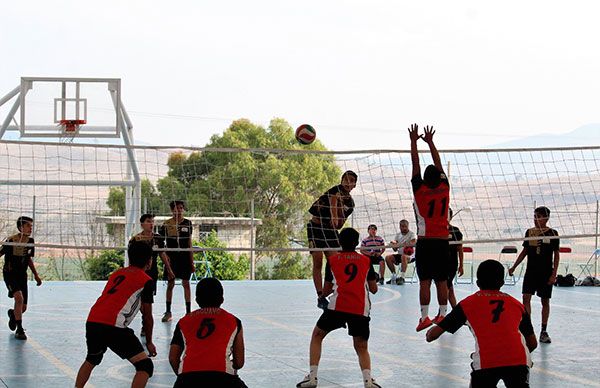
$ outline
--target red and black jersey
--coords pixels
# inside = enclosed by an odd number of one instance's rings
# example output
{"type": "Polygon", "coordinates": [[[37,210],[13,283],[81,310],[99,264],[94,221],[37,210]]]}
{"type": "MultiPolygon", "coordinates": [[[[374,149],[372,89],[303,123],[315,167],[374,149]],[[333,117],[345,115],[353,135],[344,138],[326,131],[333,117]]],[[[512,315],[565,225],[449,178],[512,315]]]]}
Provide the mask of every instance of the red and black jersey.
{"type": "Polygon", "coordinates": [[[448,239],[448,212],[450,196],[449,183],[445,174],[441,171],[441,182],[437,187],[433,188],[428,187],[419,175],[414,176],[411,181],[414,194],[414,208],[417,224],[417,233],[419,237],[448,239]]]}
{"type": "Polygon", "coordinates": [[[176,327],[171,344],[183,347],[182,359],[179,368],[179,374],[186,373],[209,371],[220,372],[235,374],[231,359],[233,343],[236,336],[241,329],[241,321],[233,315],[221,308],[203,308],[192,312],[179,320],[176,327]]]}
{"type": "MultiPolygon", "coordinates": [[[[0,256],[5,255],[3,270],[5,272],[26,272],[29,263],[29,259],[35,255],[35,248],[31,247],[10,245],[2,245],[0,248],[0,256]]],[[[34,244],[34,239],[19,233],[7,238],[5,242],[16,243],[21,243],[34,244]]]]}
{"type": "Polygon", "coordinates": [[[476,342],[472,365],[474,370],[511,366],[525,365],[531,366],[531,359],[524,337],[533,334],[533,329],[529,315],[522,304],[510,295],[497,291],[482,290],[464,299],[440,322],[439,326],[449,332],[454,333],[466,322],[468,322],[476,342]]]}
{"type": "Polygon", "coordinates": [[[365,316],[369,316],[371,304],[370,301],[367,281],[376,279],[376,275],[373,271],[369,257],[356,252],[341,252],[331,255],[327,260],[332,272],[334,285],[333,292],[328,308],[335,311],[343,312],[365,316]]]}
{"type": "Polygon", "coordinates": [[[133,266],[129,266],[118,270],[111,275],[101,295],[92,307],[88,316],[87,322],[94,322],[122,328],[127,327],[131,322],[141,307],[141,303],[152,303],[153,297],[153,283],[151,278],[147,275],[143,269],[133,266]]]}

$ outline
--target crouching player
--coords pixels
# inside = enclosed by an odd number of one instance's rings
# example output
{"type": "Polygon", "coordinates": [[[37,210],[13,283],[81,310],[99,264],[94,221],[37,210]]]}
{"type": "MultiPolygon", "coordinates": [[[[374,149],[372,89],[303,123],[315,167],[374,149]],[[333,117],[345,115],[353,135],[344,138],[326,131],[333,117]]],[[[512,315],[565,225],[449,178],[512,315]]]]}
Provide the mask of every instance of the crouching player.
{"type": "Polygon", "coordinates": [[[343,251],[334,254],[327,258],[334,279],[326,279],[324,291],[333,284],[333,293],[328,306],[319,319],[313,331],[310,346],[309,365],[311,373],[295,387],[306,388],[317,387],[318,381],[317,374],[321,353],[323,339],[331,331],[347,326],[349,335],[353,337],[354,345],[362,372],[365,387],[380,387],[371,376],[371,362],[368,350],[368,341],[370,333],[369,323],[370,319],[369,315],[371,305],[368,293],[376,293],[378,277],[373,269],[369,258],[354,251],[359,241],[359,234],[355,229],[347,228],[340,232],[339,239],[343,251]]]}
{"type": "Polygon", "coordinates": [[[148,380],[152,375],[154,367],[152,361],[145,352],[143,347],[139,340],[128,326],[133,320],[142,305],[142,311],[147,348],[150,356],[156,356],[156,348],[152,341],[153,323],[152,313],[153,281],[145,272],[152,264],[152,248],[146,243],[139,241],[133,241],[128,248],[129,266],[118,270],[111,275],[101,295],[91,309],[86,324],[86,332],[87,354],[86,359],[79,370],[76,381],[76,388],[84,387],[87,382],[94,367],[100,364],[108,347],[120,357],[132,363],[136,370],[132,383],[132,388],[145,387],[148,380]]]}
{"type": "Polygon", "coordinates": [[[178,376],[174,387],[179,388],[190,387],[213,387],[246,388],[245,384],[237,375],[237,370],[242,368],[244,364],[244,342],[241,321],[236,317],[220,307],[223,302],[223,288],[219,280],[212,278],[204,278],[196,286],[196,301],[201,308],[188,314],[179,320],[175,329],[171,343],[169,355],[169,361],[173,370],[178,376]]]}
{"type": "Polygon", "coordinates": [[[511,296],[499,291],[504,282],[504,266],[496,260],[486,260],[479,265],[477,272],[477,285],[481,290],[458,303],[442,321],[427,332],[426,339],[429,342],[436,340],[445,331],[454,333],[467,322],[475,338],[477,350],[472,355],[471,388],[495,387],[501,379],[507,388],[529,387],[529,370],[532,364],[530,353],[538,346],[529,315],[521,303],[511,296]]]}

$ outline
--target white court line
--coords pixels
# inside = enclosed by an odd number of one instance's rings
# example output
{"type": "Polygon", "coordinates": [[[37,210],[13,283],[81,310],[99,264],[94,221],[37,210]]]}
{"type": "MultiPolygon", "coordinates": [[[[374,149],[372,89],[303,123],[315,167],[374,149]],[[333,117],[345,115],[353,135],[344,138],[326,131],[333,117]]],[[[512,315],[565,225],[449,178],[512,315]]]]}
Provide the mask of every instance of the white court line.
{"type": "MultiPolygon", "coordinates": [[[[72,379],[74,384],[77,374],[75,371],[56,357],[49,351],[36,341],[30,337],[27,341],[27,344],[31,345],[33,349],[37,351],[41,355],[45,358],[53,365],[61,371],[62,371],[64,375],[72,379]]],[[[93,385],[88,383],[86,386],[93,388],[93,385]]]]}
{"type": "MultiPolygon", "coordinates": [[[[434,368],[428,367],[423,365],[410,362],[403,359],[401,357],[393,356],[383,353],[370,350],[370,353],[377,356],[392,362],[397,365],[400,364],[410,368],[423,370],[433,375],[446,378],[453,381],[468,384],[470,381],[461,377],[440,371],[434,368]]],[[[299,334],[306,335],[306,331],[298,330],[281,323],[262,317],[253,317],[260,321],[285,330],[299,334]]]]}
{"type": "Polygon", "coordinates": [[[392,301],[397,300],[401,298],[401,293],[398,291],[396,291],[386,287],[378,287],[378,290],[381,290],[386,291],[392,293],[393,297],[372,303],[372,305],[378,305],[388,303],[392,301]]]}

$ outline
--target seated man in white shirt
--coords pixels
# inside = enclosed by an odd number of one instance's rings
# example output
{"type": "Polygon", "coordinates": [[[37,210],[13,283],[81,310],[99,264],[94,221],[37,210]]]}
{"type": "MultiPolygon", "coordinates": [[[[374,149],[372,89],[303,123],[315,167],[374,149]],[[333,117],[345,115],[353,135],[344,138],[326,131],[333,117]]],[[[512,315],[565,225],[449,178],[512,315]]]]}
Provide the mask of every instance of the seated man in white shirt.
{"type": "Polygon", "coordinates": [[[415,233],[409,230],[409,223],[406,219],[400,220],[400,231],[390,243],[394,251],[399,253],[387,255],[385,258],[388,268],[392,271],[392,277],[386,284],[404,284],[405,280],[404,278],[409,262],[414,262],[414,248],[416,244],[416,237],[415,233]],[[400,274],[398,278],[396,274],[395,265],[401,265],[400,274]]]}

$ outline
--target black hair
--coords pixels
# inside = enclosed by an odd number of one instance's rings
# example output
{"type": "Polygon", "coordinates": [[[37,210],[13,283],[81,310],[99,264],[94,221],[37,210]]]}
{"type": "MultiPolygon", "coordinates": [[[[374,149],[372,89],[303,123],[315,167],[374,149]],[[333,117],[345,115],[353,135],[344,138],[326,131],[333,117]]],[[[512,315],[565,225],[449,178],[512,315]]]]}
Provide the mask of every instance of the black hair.
{"type": "Polygon", "coordinates": [[[221,283],[218,279],[214,278],[202,278],[198,283],[196,287],[196,301],[201,308],[219,307],[223,302],[223,288],[221,283]]]}
{"type": "Polygon", "coordinates": [[[144,213],[140,218],[140,223],[144,223],[147,219],[153,218],[155,217],[154,214],[144,213]]]}
{"type": "Polygon", "coordinates": [[[545,218],[549,218],[550,214],[550,209],[544,206],[539,206],[541,207],[537,207],[534,211],[534,213],[539,215],[545,218]]]}
{"type": "Polygon", "coordinates": [[[169,206],[171,210],[174,210],[176,206],[181,205],[183,206],[184,210],[186,210],[185,203],[183,200],[175,200],[170,202],[169,206]]]}
{"type": "Polygon", "coordinates": [[[373,229],[377,230],[377,226],[374,224],[370,224],[367,229],[368,229],[368,230],[373,228],[373,229]]]}
{"type": "Polygon", "coordinates": [[[142,241],[137,241],[133,240],[128,246],[127,252],[130,265],[140,268],[144,268],[152,258],[153,251],[152,247],[148,244],[142,241]]]}
{"type": "Polygon", "coordinates": [[[22,216],[18,218],[16,223],[17,225],[18,230],[21,231],[22,226],[26,224],[27,223],[33,223],[33,219],[30,217],[24,216],[22,216]]]}
{"type": "Polygon", "coordinates": [[[343,251],[354,251],[359,242],[359,232],[352,228],[344,228],[339,234],[339,241],[343,251]]]}
{"type": "Polygon", "coordinates": [[[357,174],[353,171],[351,170],[347,170],[342,174],[341,179],[342,181],[345,177],[350,176],[352,176],[356,181],[358,178],[357,174]]]}
{"type": "Polygon", "coordinates": [[[434,165],[428,165],[425,170],[424,174],[423,179],[425,183],[428,187],[433,188],[437,187],[441,182],[441,171],[434,165]]]}
{"type": "Polygon", "coordinates": [[[477,270],[477,284],[480,289],[485,290],[499,290],[504,284],[504,267],[498,260],[489,259],[482,262],[479,266],[477,270]]]}

